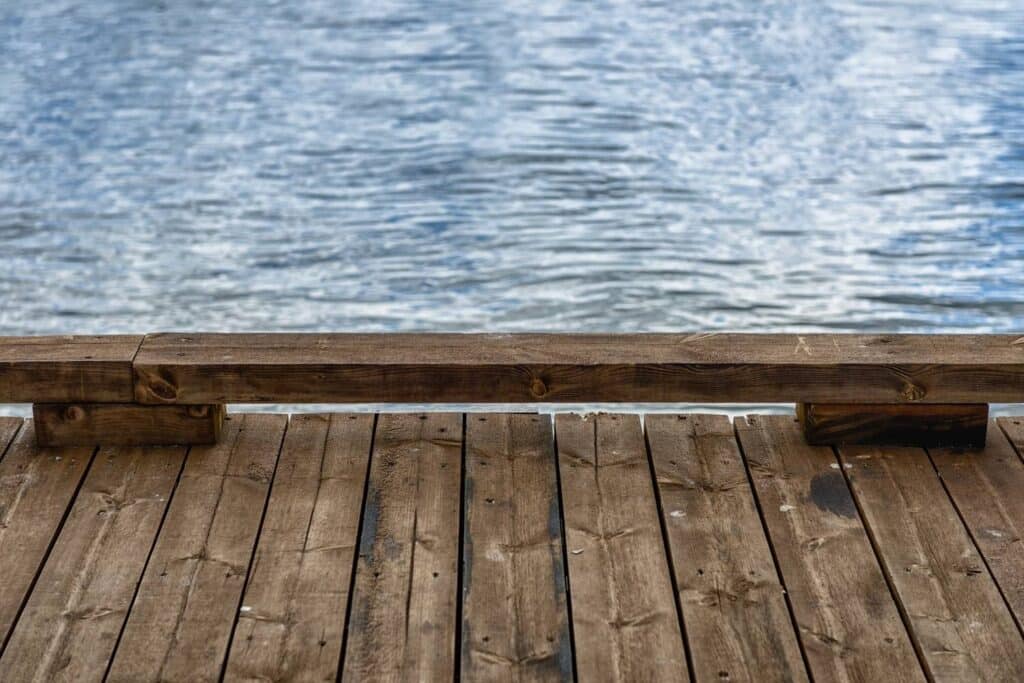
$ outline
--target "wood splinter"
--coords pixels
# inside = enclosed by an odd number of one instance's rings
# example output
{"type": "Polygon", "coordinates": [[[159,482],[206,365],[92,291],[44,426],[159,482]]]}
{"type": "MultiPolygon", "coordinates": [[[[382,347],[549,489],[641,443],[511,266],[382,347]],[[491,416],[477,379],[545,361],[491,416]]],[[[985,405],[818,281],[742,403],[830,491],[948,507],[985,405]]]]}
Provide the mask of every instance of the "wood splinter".
{"type": "Polygon", "coordinates": [[[220,404],[148,406],[126,403],[104,403],[40,404],[33,404],[33,413],[37,442],[42,447],[96,445],[134,446],[151,445],[184,445],[216,443],[219,438],[225,413],[225,406],[220,404]]]}
{"type": "Polygon", "coordinates": [[[837,404],[801,403],[797,405],[797,415],[802,425],[807,442],[812,445],[866,445],[978,448],[985,446],[989,404],[837,404]]]}

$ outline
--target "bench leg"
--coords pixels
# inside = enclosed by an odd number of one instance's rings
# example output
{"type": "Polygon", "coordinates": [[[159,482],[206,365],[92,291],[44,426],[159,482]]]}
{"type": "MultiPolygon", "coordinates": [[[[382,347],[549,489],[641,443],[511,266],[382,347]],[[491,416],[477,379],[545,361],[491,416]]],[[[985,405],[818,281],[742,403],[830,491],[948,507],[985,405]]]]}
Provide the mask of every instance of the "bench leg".
{"type": "Polygon", "coordinates": [[[869,445],[979,448],[984,446],[988,416],[988,404],[825,404],[803,403],[797,405],[797,411],[807,442],[814,445],[869,445]]]}
{"type": "Polygon", "coordinates": [[[73,404],[35,404],[32,409],[38,445],[45,447],[84,445],[182,445],[215,443],[219,437],[225,413],[225,405],[183,405],[149,406],[133,404],[103,403],[77,403],[73,404]]]}

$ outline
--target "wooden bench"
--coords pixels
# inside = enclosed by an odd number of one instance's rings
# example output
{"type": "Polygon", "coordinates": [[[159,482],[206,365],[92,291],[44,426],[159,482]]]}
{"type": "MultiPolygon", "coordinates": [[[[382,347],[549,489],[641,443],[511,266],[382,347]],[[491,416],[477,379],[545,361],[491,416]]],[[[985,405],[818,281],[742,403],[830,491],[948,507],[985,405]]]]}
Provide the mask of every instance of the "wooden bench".
{"type": "Polygon", "coordinates": [[[702,334],[217,334],[165,333],[129,336],[0,337],[0,403],[35,403],[36,431],[41,444],[107,443],[114,444],[208,443],[217,440],[226,403],[581,404],[626,403],[795,403],[811,443],[884,443],[892,445],[982,445],[989,402],[1024,402],[1024,337],[1012,335],[702,334]]]}

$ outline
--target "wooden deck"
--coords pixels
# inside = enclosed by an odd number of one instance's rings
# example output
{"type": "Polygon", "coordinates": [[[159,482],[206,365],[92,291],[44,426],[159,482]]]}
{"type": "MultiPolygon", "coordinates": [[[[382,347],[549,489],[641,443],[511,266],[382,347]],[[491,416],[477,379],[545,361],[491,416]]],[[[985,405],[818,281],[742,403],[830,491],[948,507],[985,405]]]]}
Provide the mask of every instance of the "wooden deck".
{"type": "Polygon", "coordinates": [[[702,415],[429,414],[230,415],[219,445],[184,447],[37,448],[30,423],[0,417],[0,680],[164,681],[231,680],[487,680],[1024,681],[1024,460],[1024,419],[992,421],[985,451],[809,446],[792,416],[755,416],[738,420],[702,415]]]}

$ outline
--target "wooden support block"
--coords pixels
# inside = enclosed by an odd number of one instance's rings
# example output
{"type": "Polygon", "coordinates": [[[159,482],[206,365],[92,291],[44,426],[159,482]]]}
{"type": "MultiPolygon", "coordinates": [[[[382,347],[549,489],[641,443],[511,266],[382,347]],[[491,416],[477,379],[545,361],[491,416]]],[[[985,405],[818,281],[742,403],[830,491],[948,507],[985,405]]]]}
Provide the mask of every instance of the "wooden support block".
{"type": "Polygon", "coordinates": [[[222,404],[149,406],[125,403],[88,403],[56,404],[34,404],[33,410],[37,441],[40,446],[48,447],[82,445],[179,445],[216,443],[219,438],[226,407],[222,404]]]}
{"type": "Polygon", "coordinates": [[[802,403],[797,405],[797,411],[807,442],[813,445],[876,445],[930,447],[981,447],[985,445],[988,414],[988,404],[837,404],[802,403]]]}

